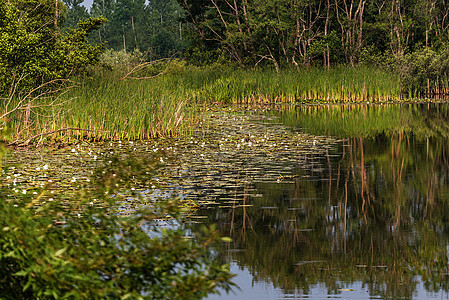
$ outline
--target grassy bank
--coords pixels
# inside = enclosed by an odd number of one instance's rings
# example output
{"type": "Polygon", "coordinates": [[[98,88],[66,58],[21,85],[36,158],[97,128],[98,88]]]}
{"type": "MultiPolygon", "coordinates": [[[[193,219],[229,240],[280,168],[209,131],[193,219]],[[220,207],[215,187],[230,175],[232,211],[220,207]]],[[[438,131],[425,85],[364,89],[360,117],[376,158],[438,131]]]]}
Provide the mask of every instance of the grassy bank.
{"type": "Polygon", "coordinates": [[[377,102],[396,101],[401,99],[399,78],[381,71],[364,68],[338,67],[327,71],[317,68],[299,70],[286,70],[279,73],[269,70],[239,70],[223,69],[197,70],[198,75],[191,74],[183,79],[187,87],[192,81],[204,78],[213,78],[204,80],[199,84],[193,85],[193,93],[196,99],[210,102],[211,101],[226,103],[250,103],[259,102],[268,103],[291,102],[377,102]]]}
{"type": "MultiPolygon", "coordinates": [[[[136,140],[187,134],[198,127],[202,120],[199,113],[202,108],[217,104],[303,102],[377,102],[400,101],[401,97],[399,77],[381,71],[365,68],[338,67],[327,71],[321,69],[287,70],[277,73],[272,70],[253,70],[219,66],[200,67],[186,66],[182,62],[177,61],[164,64],[143,66],[134,70],[123,67],[115,70],[95,69],[90,75],[75,80],[76,84],[63,93],[49,96],[45,94],[38,97],[34,95],[22,100],[17,110],[3,118],[3,138],[19,143],[39,142],[52,140],[67,142],[78,140],[136,140]]],[[[14,107],[20,99],[16,99],[9,104],[9,108],[14,107]]]]}

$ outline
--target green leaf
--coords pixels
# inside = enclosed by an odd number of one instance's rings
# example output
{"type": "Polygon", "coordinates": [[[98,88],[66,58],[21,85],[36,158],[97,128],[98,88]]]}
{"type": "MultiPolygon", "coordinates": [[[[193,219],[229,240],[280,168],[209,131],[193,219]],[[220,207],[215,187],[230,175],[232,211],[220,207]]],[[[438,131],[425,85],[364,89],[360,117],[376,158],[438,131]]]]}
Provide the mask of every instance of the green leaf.
{"type": "Polygon", "coordinates": [[[60,250],[56,251],[54,255],[57,256],[59,256],[64,253],[67,249],[68,248],[61,248],[63,249],[58,249],[60,250]]]}
{"type": "Polygon", "coordinates": [[[19,276],[24,276],[28,275],[29,271],[25,270],[21,270],[21,271],[15,273],[14,275],[19,276]]]}

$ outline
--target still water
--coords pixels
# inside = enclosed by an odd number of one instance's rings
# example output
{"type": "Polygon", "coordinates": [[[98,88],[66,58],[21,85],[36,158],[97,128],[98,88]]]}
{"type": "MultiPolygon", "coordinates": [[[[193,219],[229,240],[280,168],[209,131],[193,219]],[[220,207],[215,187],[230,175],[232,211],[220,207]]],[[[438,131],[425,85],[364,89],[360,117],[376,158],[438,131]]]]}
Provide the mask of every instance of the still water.
{"type": "MultiPolygon", "coordinates": [[[[280,175],[277,180],[266,181],[255,179],[247,181],[243,187],[235,191],[240,205],[229,205],[229,195],[218,196],[215,201],[224,205],[210,205],[198,212],[200,219],[205,217],[225,235],[231,237],[232,241],[215,250],[220,259],[231,264],[231,270],[236,274],[235,281],[240,288],[228,295],[212,296],[208,299],[449,299],[449,108],[448,104],[432,104],[383,105],[303,106],[286,108],[264,114],[270,116],[265,123],[278,122],[293,131],[317,136],[317,140],[327,137],[334,137],[339,141],[322,151],[299,152],[286,160],[280,158],[278,163],[290,168],[290,175],[280,175]]],[[[190,224],[194,230],[199,224],[190,224]]]]}

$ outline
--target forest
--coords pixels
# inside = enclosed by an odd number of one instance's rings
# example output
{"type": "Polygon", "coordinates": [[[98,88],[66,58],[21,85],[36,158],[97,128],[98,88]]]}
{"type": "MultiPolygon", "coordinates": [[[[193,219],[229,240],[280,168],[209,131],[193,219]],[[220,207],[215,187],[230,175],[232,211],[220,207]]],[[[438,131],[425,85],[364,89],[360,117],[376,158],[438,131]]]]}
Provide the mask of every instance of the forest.
{"type": "Polygon", "coordinates": [[[271,64],[276,68],[286,67],[321,66],[325,68],[343,64],[355,65],[360,64],[379,65],[391,60],[424,53],[428,56],[436,56],[445,52],[448,37],[449,7],[446,0],[384,0],[380,1],[352,0],[172,0],[165,1],[157,0],[95,0],[89,13],[81,4],[82,0],[64,0],[68,7],[66,26],[72,27],[82,18],[103,16],[109,20],[98,32],[89,37],[92,42],[107,42],[107,47],[117,50],[131,51],[137,49],[150,54],[149,59],[173,56],[183,57],[196,64],[205,64],[220,60],[253,67],[260,64],[271,64]]]}

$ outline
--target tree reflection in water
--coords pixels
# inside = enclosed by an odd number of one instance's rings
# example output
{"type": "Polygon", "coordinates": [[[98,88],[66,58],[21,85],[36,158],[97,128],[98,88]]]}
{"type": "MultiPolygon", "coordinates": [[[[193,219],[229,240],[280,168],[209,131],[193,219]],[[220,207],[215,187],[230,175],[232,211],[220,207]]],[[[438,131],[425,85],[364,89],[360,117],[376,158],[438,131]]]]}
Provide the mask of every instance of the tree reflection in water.
{"type": "Polygon", "coordinates": [[[216,223],[222,232],[232,237],[233,241],[217,251],[223,260],[236,262],[240,266],[248,268],[255,280],[267,281],[288,293],[308,294],[317,284],[325,285],[329,294],[336,294],[344,287],[360,282],[374,295],[389,298],[412,298],[421,280],[428,292],[448,291],[449,219],[449,109],[447,104],[406,105],[297,107],[279,112],[282,123],[319,135],[334,135],[345,139],[325,156],[318,158],[311,168],[296,167],[294,179],[277,183],[253,183],[246,189],[255,189],[261,197],[254,197],[254,192],[245,194],[244,203],[253,207],[211,209],[200,211],[216,223]],[[226,251],[240,248],[245,251],[226,251]]]}

